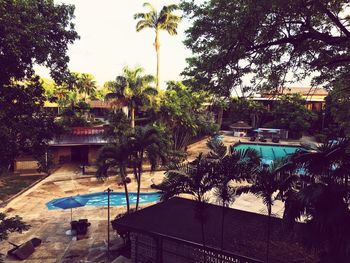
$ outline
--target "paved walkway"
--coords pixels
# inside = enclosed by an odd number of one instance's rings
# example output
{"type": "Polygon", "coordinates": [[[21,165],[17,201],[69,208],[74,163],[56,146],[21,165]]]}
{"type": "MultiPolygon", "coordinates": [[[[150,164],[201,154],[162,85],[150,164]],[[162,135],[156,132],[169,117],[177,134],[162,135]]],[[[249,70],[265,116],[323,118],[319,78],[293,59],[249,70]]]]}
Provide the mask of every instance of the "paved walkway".
{"type": "MultiPolygon", "coordinates": [[[[100,181],[93,177],[80,176],[76,166],[70,165],[61,167],[61,168],[26,192],[15,198],[0,210],[10,216],[19,215],[23,218],[25,222],[31,224],[31,229],[23,234],[14,233],[10,235],[9,241],[20,244],[34,237],[39,237],[43,242],[29,258],[23,262],[40,262],[44,263],[55,262],[104,262],[105,248],[105,241],[107,238],[107,207],[86,207],[78,208],[73,210],[73,219],[88,218],[91,223],[88,234],[83,240],[72,240],[72,236],[68,236],[64,233],[70,228],[70,210],[48,210],[45,204],[55,198],[103,191],[109,187],[117,191],[123,192],[122,186],[117,186],[115,177],[105,181],[100,181]]],[[[146,187],[141,191],[152,191],[149,187],[151,180],[157,173],[152,174],[146,173],[142,184],[146,187]]],[[[3,241],[0,245],[0,253],[5,254],[12,247],[7,241],[3,241]]],[[[111,218],[126,211],[123,207],[111,207],[111,218]]],[[[129,186],[130,191],[136,191],[136,185],[133,181],[129,186]]],[[[4,262],[13,262],[13,259],[6,258],[4,262]]],[[[115,238],[115,233],[111,233],[111,237],[115,238]]]]}
{"type": "MultiPolygon", "coordinates": [[[[105,181],[99,181],[93,176],[82,176],[76,166],[72,165],[67,165],[62,167],[39,183],[27,191],[15,198],[4,207],[0,208],[0,212],[4,212],[10,216],[18,215],[22,217],[24,221],[32,226],[30,230],[22,234],[14,233],[10,235],[9,241],[20,244],[34,237],[38,237],[42,239],[43,243],[36,250],[25,262],[37,263],[64,262],[106,262],[105,255],[105,241],[107,237],[107,208],[103,207],[86,207],[78,208],[73,210],[73,219],[88,218],[91,223],[88,234],[83,240],[72,240],[72,236],[68,236],[64,233],[70,228],[70,210],[48,210],[45,204],[51,200],[56,198],[103,191],[109,187],[116,191],[123,192],[123,186],[117,186],[115,176],[105,181]]],[[[261,200],[250,194],[245,194],[236,199],[232,207],[248,211],[260,213],[266,213],[266,209],[261,200]]],[[[144,173],[142,181],[141,192],[153,191],[150,186],[152,182],[157,183],[161,182],[164,173],[162,171],[153,173],[144,173]]],[[[188,147],[188,159],[192,160],[201,152],[208,153],[206,145],[207,138],[188,147]]],[[[243,143],[246,139],[225,135],[223,142],[229,146],[236,142],[240,139],[243,143]]],[[[273,212],[280,217],[283,212],[283,204],[277,201],[273,208],[273,212]]],[[[111,207],[111,218],[126,211],[124,207],[111,207]]],[[[4,254],[12,247],[7,241],[3,241],[0,245],[0,253],[4,254]]],[[[136,191],[137,186],[134,180],[128,186],[130,191],[136,191]]],[[[4,262],[13,262],[13,259],[6,258],[4,262]]],[[[111,237],[115,238],[115,233],[111,233],[111,237]]],[[[288,142],[288,144],[294,144],[297,142],[288,142]]]]}

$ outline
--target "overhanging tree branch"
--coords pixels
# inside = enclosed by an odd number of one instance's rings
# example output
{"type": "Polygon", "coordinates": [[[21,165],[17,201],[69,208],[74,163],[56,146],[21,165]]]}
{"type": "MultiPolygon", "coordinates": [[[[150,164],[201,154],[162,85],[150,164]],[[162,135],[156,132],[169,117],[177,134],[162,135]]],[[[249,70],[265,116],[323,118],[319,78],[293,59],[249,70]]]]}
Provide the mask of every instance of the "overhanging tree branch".
{"type": "Polygon", "coordinates": [[[323,5],[320,1],[316,0],[315,3],[318,8],[327,15],[330,19],[341,31],[342,32],[349,38],[350,37],[350,33],[347,29],[334,14],[323,5]]]}

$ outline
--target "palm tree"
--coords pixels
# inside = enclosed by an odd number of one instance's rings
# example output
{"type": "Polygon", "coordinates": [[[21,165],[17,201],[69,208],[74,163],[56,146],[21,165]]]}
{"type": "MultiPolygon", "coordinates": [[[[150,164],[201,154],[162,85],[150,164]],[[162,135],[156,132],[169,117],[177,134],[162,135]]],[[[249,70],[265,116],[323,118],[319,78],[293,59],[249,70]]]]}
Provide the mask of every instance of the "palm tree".
{"type": "Polygon", "coordinates": [[[212,169],[212,163],[210,162],[200,154],[192,163],[170,164],[165,173],[165,178],[162,183],[156,186],[161,192],[161,200],[163,201],[182,194],[192,195],[197,202],[196,211],[196,217],[201,221],[202,243],[205,248],[205,235],[204,226],[205,216],[204,205],[207,201],[207,193],[213,188],[214,184],[212,169]]]}
{"type": "Polygon", "coordinates": [[[301,190],[290,195],[286,200],[284,216],[285,221],[291,226],[294,221],[305,218],[307,229],[305,240],[308,246],[315,248],[323,253],[321,256],[325,262],[347,262],[350,255],[348,248],[350,244],[350,228],[348,223],[350,219],[350,212],[348,204],[349,197],[348,180],[350,173],[350,164],[349,141],[345,140],[337,143],[320,145],[315,152],[303,153],[296,153],[291,159],[297,167],[302,167],[306,174],[300,178],[307,178],[310,180],[303,180],[304,184],[301,190]]]}
{"type": "Polygon", "coordinates": [[[130,153],[130,149],[126,141],[123,141],[118,144],[104,146],[101,150],[98,156],[97,161],[97,166],[98,168],[96,173],[96,177],[102,179],[107,178],[107,173],[110,168],[118,168],[121,179],[124,187],[127,206],[127,214],[130,210],[130,205],[129,194],[127,184],[127,167],[129,160],[130,153]]]}
{"type": "Polygon", "coordinates": [[[350,144],[348,140],[343,140],[337,143],[326,143],[321,145],[317,147],[316,151],[308,152],[298,152],[292,156],[291,155],[291,160],[296,164],[303,168],[311,178],[314,181],[321,181],[327,184],[332,183],[343,183],[347,185],[350,172],[350,153],[348,148],[350,144]]]}
{"type": "Polygon", "coordinates": [[[130,111],[131,121],[131,128],[134,129],[135,127],[135,111],[138,107],[150,105],[151,97],[157,95],[157,90],[151,86],[154,81],[154,77],[151,75],[143,75],[143,70],[140,66],[132,69],[127,66],[123,68],[123,73],[121,76],[117,76],[115,82],[109,82],[109,87],[113,90],[112,93],[108,93],[106,96],[106,100],[114,99],[116,105],[122,101],[126,101],[128,105],[130,111]]]}
{"type": "Polygon", "coordinates": [[[151,171],[154,171],[159,161],[166,162],[167,141],[163,139],[159,131],[155,128],[150,126],[145,127],[137,127],[134,133],[128,136],[128,143],[129,149],[131,153],[131,162],[133,169],[134,174],[137,181],[137,191],[136,210],[138,210],[142,175],[143,171],[143,163],[146,157],[151,165],[151,171]]]}
{"type": "Polygon", "coordinates": [[[160,78],[159,74],[160,62],[160,51],[159,34],[160,30],[165,30],[171,35],[177,35],[177,26],[181,19],[180,16],[174,14],[173,11],[177,10],[178,6],[174,4],[170,5],[164,6],[158,14],[157,10],[149,3],[144,3],[143,6],[149,10],[145,13],[138,13],[134,15],[134,19],[139,19],[136,26],[136,31],[138,32],[146,28],[150,28],[155,30],[155,35],[156,33],[154,44],[157,56],[157,82],[156,86],[159,91],[159,82],[160,78]]]}
{"type": "Polygon", "coordinates": [[[222,176],[220,176],[215,184],[214,196],[216,196],[222,207],[221,224],[221,240],[220,245],[222,251],[224,248],[224,230],[225,212],[227,207],[228,207],[234,202],[235,198],[235,188],[231,186],[232,179],[222,176]]]}
{"type": "Polygon", "coordinates": [[[313,183],[306,186],[286,199],[285,206],[284,219],[288,226],[292,228],[294,222],[302,218],[305,220],[304,241],[307,247],[313,248],[321,253],[322,262],[335,262],[344,263],[348,262],[349,257],[350,231],[349,223],[350,219],[350,212],[346,200],[346,192],[338,185],[325,185],[321,183],[313,183]]]}
{"type": "Polygon", "coordinates": [[[243,193],[251,193],[258,197],[262,198],[263,203],[266,205],[268,214],[267,231],[266,254],[266,262],[269,263],[270,232],[270,221],[272,213],[272,207],[276,199],[284,199],[284,197],[289,195],[295,182],[296,178],[290,171],[291,167],[288,160],[281,160],[275,162],[270,165],[262,165],[253,173],[252,180],[252,185],[246,186],[242,186],[237,189],[237,194],[239,195],[243,193]],[[277,193],[276,197],[273,195],[277,193]]]}
{"type": "Polygon", "coordinates": [[[215,195],[222,206],[221,231],[221,250],[223,250],[224,240],[224,228],[225,212],[227,207],[234,202],[236,194],[236,187],[231,186],[233,182],[241,182],[246,180],[256,169],[260,162],[260,158],[258,154],[255,150],[249,149],[241,151],[234,151],[227,155],[227,147],[220,141],[211,138],[207,143],[208,148],[210,149],[207,158],[216,164],[213,168],[215,177],[214,184],[214,197],[215,195]]]}
{"type": "Polygon", "coordinates": [[[81,74],[76,74],[76,85],[78,90],[82,95],[83,93],[83,100],[85,101],[88,95],[89,96],[95,94],[96,88],[96,82],[91,74],[83,73],[81,74]]]}

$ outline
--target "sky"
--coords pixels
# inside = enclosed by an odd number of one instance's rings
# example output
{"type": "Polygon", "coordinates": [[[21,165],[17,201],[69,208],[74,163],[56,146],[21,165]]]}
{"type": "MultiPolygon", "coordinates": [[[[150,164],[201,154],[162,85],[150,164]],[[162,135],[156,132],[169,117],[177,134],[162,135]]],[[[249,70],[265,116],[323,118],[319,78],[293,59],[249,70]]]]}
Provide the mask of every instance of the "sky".
{"type": "MultiPolygon", "coordinates": [[[[145,1],[137,0],[101,0],[97,1],[87,0],[55,0],[56,3],[63,3],[75,5],[75,17],[74,21],[76,30],[80,36],[80,40],[76,40],[73,44],[69,46],[68,54],[70,58],[69,69],[74,72],[91,73],[95,78],[98,84],[102,86],[105,81],[114,80],[116,76],[122,74],[122,68],[127,65],[132,67],[139,66],[143,67],[147,74],[156,74],[156,53],[153,45],[155,34],[153,30],[149,29],[145,29],[140,32],[136,32],[136,21],[133,17],[135,13],[144,12],[147,10],[142,6],[145,1]]],[[[191,52],[185,48],[183,41],[185,37],[184,30],[189,26],[188,21],[183,20],[179,25],[178,30],[178,35],[171,36],[166,32],[160,32],[160,72],[161,88],[165,88],[165,81],[182,79],[180,74],[186,66],[186,58],[191,56],[191,52]]],[[[165,5],[180,3],[178,0],[171,1],[161,0],[146,0],[159,10],[165,5]]],[[[44,77],[49,77],[48,70],[42,67],[37,66],[36,70],[38,74],[44,77]]]]}
{"type": "MultiPolygon", "coordinates": [[[[102,86],[104,82],[114,79],[121,74],[124,66],[129,66],[131,67],[140,66],[144,68],[146,74],[156,74],[156,53],[153,45],[155,36],[153,29],[145,29],[140,32],[136,32],[136,21],[133,17],[135,13],[146,12],[142,4],[146,1],[150,3],[159,11],[164,5],[174,4],[178,4],[180,0],[101,0],[97,1],[87,0],[55,0],[56,3],[63,3],[75,5],[75,28],[81,38],[69,46],[68,54],[70,58],[69,68],[72,72],[89,73],[95,77],[98,85],[102,86]]],[[[186,58],[191,57],[191,51],[185,48],[183,41],[185,37],[184,31],[190,26],[189,20],[182,20],[178,28],[178,35],[170,36],[167,32],[161,31],[160,36],[160,84],[162,89],[166,88],[165,82],[171,80],[181,80],[180,74],[186,66],[186,58]]],[[[36,66],[36,72],[43,77],[49,78],[49,71],[43,67],[36,66]]],[[[287,85],[288,86],[310,86],[310,78],[303,81],[287,85]]],[[[243,78],[244,84],[249,84],[250,78],[243,78]]]]}

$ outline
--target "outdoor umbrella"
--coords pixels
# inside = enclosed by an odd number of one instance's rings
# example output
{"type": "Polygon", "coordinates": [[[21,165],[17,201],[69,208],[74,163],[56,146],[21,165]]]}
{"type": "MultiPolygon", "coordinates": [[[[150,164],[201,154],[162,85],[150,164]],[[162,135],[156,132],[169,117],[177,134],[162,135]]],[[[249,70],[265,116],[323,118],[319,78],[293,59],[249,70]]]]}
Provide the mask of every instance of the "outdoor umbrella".
{"type": "Polygon", "coordinates": [[[71,209],[71,222],[72,220],[72,208],[76,208],[80,207],[85,206],[88,201],[89,200],[78,196],[73,196],[71,197],[61,198],[53,202],[52,201],[52,206],[63,209],[71,209]]]}

